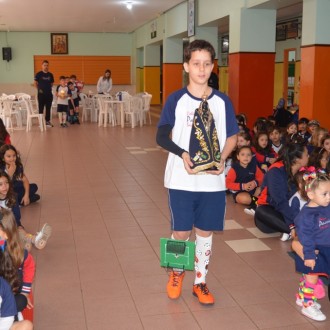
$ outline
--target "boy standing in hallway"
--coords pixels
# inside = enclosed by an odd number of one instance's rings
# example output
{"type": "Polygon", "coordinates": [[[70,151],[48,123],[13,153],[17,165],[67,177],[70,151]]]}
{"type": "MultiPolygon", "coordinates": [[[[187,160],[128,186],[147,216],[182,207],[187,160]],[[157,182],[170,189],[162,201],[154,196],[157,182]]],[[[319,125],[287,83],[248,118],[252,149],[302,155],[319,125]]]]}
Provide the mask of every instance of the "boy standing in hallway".
{"type": "MultiPolygon", "coordinates": [[[[224,169],[226,159],[236,145],[238,129],[233,107],[229,98],[220,92],[208,86],[208,81],[214,65],[215,53],[213,46],[205,40],[195,40],[187,46],[184,52],[184,69],[189,75],[189,82],[188,86],[171,94],[168,98],[162,112],[157,131],[157,143],[169,152],[165,173],[165,187],[168,188],[169,206],[171,215],[172,239],[179,240],[189,240],[191,232],[195,228],[196,239],[195,266],[195,278],[193,286],[193,293],[202,305],[214,305],[214,298],[206,284],[206,276],[212,249],[212,232],[223,230],[226,198],[226,193],[224,169]]],[[[182,283],[185,273],[183,269],[172,269],[167,286],[168,298],[175,299],[179,298],[182,288],[182,283]]]]}

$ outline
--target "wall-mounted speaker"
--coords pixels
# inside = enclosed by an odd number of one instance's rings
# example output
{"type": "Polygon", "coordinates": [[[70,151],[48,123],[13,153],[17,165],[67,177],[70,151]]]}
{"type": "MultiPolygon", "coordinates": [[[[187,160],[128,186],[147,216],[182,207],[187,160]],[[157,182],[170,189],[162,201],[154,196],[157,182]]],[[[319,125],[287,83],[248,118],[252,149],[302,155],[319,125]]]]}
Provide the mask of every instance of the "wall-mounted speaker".
{"type": "Polygon", "coordinates": [[[9,62],[12,58],[12,52],[11,47],[3,47],[2,50],[3,60],[5,60],[9,62]]]}

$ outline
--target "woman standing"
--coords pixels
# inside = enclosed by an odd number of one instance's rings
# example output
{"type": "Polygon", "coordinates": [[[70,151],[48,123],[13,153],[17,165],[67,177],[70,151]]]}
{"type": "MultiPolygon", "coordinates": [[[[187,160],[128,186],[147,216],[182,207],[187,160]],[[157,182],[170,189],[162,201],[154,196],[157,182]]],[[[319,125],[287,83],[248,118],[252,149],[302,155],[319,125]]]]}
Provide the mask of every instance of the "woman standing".
{"type": "Polygon", "coordinates": [[[109,69],[105,70],[105,71],[104,75],[99,78],[97,85],[97,90],[98,94],[109,94],[112,88],[112,83],[111,72],[109,69]]]}
{"type": "Polygon", "coordinates": [[[264,178],[261,188],[261,192],[258,199],[258,206],[255,213],[255,224],[263,233],[270,233],[279,232],[284,233],[282,240],[286,240],[295,235],[294,218],[296,214],[293,209],[289,206],[289,199],[295,193],[297,189],[294,177],[301,167],[306,166],[308,161],[308,154],[307,149],[304,145],[291,143],[281,149],[279,159],[270,167],[264,178]]]}

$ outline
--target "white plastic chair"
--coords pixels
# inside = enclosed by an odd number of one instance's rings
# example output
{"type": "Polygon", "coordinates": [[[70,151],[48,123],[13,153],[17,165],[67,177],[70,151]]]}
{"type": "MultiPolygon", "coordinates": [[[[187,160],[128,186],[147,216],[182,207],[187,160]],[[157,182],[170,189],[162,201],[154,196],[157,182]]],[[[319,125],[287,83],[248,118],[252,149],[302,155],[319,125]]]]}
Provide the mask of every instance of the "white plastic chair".
{"type": "Polygon", "coordinates": [[[16,120],[17,126],[22,127],[22,123],[20,114],[16,108],[15,107],[15,96],[13,95],[9,95],[7,96],[3,96],[2,99],[2,112],[1,117],[7,129],[14,130],[13,126],[12,115],[16,115],[16,120]]]}
{"type": "Polygon", "coordinates": [[[106,103],[106,100],[110,100],[113,98],[109,95],[104,95],[96,98],[96,99],[98,103],[99,113],[98,122],[98,126],[102,126],[106,127],[108,122],[112,124],[112,126],[116,126],[116,120],[115,113],[114,113],[112,105],[110,103],[106,103]]]}
{"type": "Polygon", "coordinates": [[[26,106],[24,102],[24,99],[31,99],[31,97],[29,94],[23,93],[17,93],[15,94],[19,102],[19,108],[21,117],[22,125],[26,125],[27,117],[27,111],[26,106]]]}
{"type": "Polygon", "coordinates": [[[134,128],[139,122],[141,128],[143,125],[142,103],[142,99],[139,97],[134,96],[129,98],[129,108],[126,112],[125,110],[125,118],[126,116],[129,120],[131,124],[132,128],[134,128]]]}
{"type": "Polygon", "coordinates": [[[151,125],[152,121],[151,123],[150,103],[151,103],[152,95],[150,94],[144,94],[146,95],[142,95],[143,106],[142,109],[143,123],[146,124],[146,119],[148,113],[149,119],[149,124],[151,125]]]}
{"type": "Polygon", "coordinates": [[[27,119],[26,130],[27,132],[31,130],[33,117],[34,118],[37,118],[39,123],[39,126],[41,131],[45,131],[46,129],[45,116],[44,118],[43,114],[39,114],[39,112],[37,108],[35,107],[34,109],[31,99],[25,98],[24,97],[23,101],[27,110],[27,119]]]}
{"type": "Polygon", "coordinates": [[[95,112],[94,103],[93,105],[94,100],[91,98],[87,97],[87,95],[83,93],[80,93],[79,95],[81,100],[82,110],[82,116],[81,118],[83,123],[86,120],[88,120],[88,116],[90,117],[90,121],[92,121],[93,117],[95,117],[95,112]]]}

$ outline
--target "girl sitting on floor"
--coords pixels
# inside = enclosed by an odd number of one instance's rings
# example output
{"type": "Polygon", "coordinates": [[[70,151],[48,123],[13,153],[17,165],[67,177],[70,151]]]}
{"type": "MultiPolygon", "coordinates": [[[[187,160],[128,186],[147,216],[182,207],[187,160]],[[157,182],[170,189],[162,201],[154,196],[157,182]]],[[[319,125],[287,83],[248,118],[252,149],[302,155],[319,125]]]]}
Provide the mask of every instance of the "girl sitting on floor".
{"type": "Polygon", "coordinates": [[[3,145],[0,149],[0,167],[9,175],[13,182],[14,190],[16,192],[19,204],[25,206],[37,201],[41,198],[37,193],[38,187],[36,184],[30,184],[28,179],[24,172],[24,168],[20,158],[20,156],[15,147],[11,145],[3,145]]]}
{"type": "Polygon", "coordinates": [[[0,229],[1,245],[4,252],[10,255],[13,265],[17,272],[20,282],[20,286],[15,294],[15,298],[18,312],[20,312],[27,307],[28,308],[33,308],[33,304],[30,300],[30,295],[35,272],[35,263],[31,254],[23,248],[20,242],[17,228],[13,213],[3,208],[0,213],[0,229]]]}
{"type": "Polygon", "coordinates": [[[252,148],[251,148],[253,153],[255,153],[257,162],[260,169],[265,173],[267,172],[269,167],[275,162],[278,156],[277,154],[272,148],[269,142],[268,134],[265,132],[258,132],[255,137],[254,140],[254,144],[252,148]]]}
{"type": "Polygon", "coordinates": [[[27,250],[31,250],[31,245],[34,244],[37,249],[43,249],[46,245],[47,241],[51,234],[51,227],[47,223],[42,227],[41,231],[36,233],[36,235],[32,235],[26,231],[21,222],[21,215],[20,208],[17,202],[17,199],[13,190],[12,182],[6,172],[0,170],[0,209],[12,210],[14,215],[19,235],[27,250]]]}
{"type": "Polygon", "coordinates": [[[262,182],[264,175],[255,162],[252,162],[252,152],[250,146],[243,146],[237,150],[236,157],[234,160],[226,178],[226,185],[233,195],[235,202],[241,204],[245,205],[249,205],[249,208],[244,210],[249,210],[249,212],[245,211],[247,213],[253,215],[255,210],[256,206],[257,197],[260,192],[260,186],[262,182]]]}

